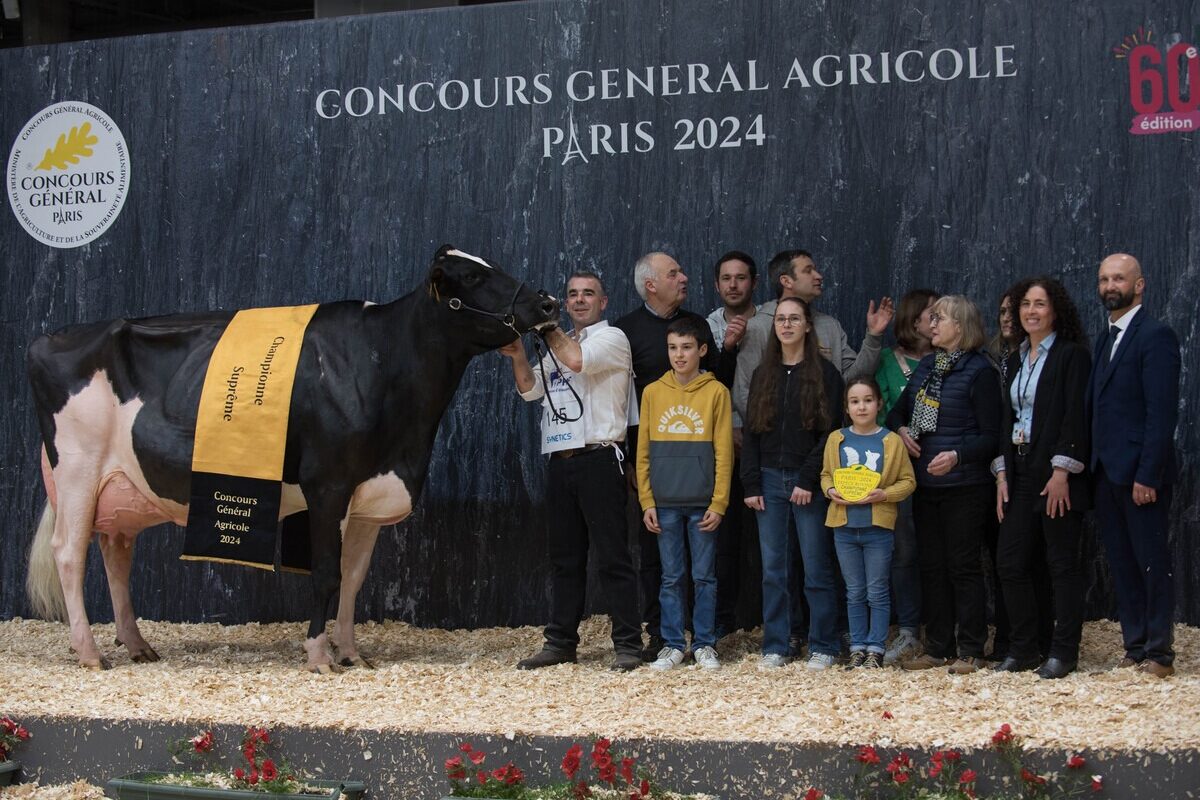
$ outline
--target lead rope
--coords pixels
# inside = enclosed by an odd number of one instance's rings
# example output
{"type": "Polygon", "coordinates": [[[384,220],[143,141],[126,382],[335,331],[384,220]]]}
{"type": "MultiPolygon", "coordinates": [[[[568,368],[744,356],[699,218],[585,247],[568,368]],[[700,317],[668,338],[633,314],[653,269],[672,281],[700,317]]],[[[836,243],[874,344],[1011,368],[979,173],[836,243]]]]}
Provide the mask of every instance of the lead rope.
{"type": "Polygon", "coordinates": [[[544,366],[544,358],[541,347],[543,341],[541,336],[534,338],[534,346],[546,400],[552,419],[556,422],[561,423],[578,421],[583,416],[583,407],[582,400],[571,382],[564,373],[551,348],[547,344],[546,352],[576,401],[579,409],[579,415],[572,417],[567,416],[566,411],[556,407],[553,401],[549,382],[546,376],[544,366]]]}

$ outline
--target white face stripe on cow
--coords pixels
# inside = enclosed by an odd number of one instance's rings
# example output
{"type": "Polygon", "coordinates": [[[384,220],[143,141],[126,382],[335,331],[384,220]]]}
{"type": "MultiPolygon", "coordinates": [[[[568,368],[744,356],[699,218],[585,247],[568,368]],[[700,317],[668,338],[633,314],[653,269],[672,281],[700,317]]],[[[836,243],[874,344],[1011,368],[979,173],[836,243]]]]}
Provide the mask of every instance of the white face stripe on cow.
{"type": "Polygon", "coordinates": [[[489,269],[494,269],[494,267],[482,258],[454,249],[447,251],[447,255],[450,255],[459,257],[474,261],[489,269]]]}

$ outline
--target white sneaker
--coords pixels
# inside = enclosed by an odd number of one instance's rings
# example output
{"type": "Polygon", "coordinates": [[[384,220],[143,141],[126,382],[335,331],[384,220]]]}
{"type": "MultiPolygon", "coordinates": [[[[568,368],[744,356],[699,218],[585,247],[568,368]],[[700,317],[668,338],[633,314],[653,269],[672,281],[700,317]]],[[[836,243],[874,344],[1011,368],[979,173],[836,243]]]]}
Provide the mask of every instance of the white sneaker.
{"type": "Polygon", "coordinates": [[[912,659],[919,655],[921,651],[920,641],[912,630],[907,628],[901,628],[884,654],[883,662],[886,666],[912,659]]]}
{"type": "Polygon", "coordinates": [[[721,665],[717,653],[713,647],[705,646],[697,649],[693,652],[693,656],[696,663],[704,669],[718,669],[721,665]]]}
{"type": "Polygon", "coordinates": [[[787,657],[779,654],[764,654],[761,658],[759,666],[765,668],[783,668],[788,662],[787,657]]]}
{"type": "Polygon", "coordinates": [[[679,666],[684,661],[684,653],[680,650],[668,647],[664,647],[659,651],[657,659],[649,665],[649,668],[660,671],[667,671],[679,666]]]}
{"type": "Polygon", "coordinates": [[[806,663],[806,669],[814,671],[819,671],[828,669],[836,663],[836,657],[832,655],[817,653],[812,653],[806,663]]]}

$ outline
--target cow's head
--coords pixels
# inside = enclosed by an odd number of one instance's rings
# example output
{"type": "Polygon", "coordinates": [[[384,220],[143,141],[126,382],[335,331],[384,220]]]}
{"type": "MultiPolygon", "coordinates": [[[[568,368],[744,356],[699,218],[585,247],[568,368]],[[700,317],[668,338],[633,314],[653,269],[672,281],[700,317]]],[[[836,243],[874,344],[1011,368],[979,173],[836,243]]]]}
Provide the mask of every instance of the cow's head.
{"type": "Polygon", "coordinates": [[[436,303],[457,317],[455,329],[461,331],[468,343],[481,351],[497,348],[512,341],[523,333],[556,324],[559,308],[557,301],[545,293],[536,291],[501,271],[487,260],[458,250],[451,245],[443,245],[436,254],[429,273],[428,292],[436,303]]]}

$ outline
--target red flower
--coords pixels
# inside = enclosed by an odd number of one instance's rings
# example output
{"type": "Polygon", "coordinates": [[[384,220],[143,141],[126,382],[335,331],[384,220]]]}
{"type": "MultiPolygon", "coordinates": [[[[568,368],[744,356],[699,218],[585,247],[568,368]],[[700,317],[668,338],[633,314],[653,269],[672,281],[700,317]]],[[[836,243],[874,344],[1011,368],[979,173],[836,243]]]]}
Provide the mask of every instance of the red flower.
{"type": "Polygon", "coordinates": [[[894,782],[901,785],[905,783],[909,780],[909,773],[901,771],[893,774],[893,778],[894,782]]]}
{"type": "Polygon", "coordinates": [[[967,769],[959,776],[959,784],[968,784],[974,782],[978,777],[975,771],[967,769]]]}
{"type": "Polygon", "coordinates": [[[933,766],[929,769],[929,778],[937,778],[941,771],[942,771],[943,765],[941,761],[935,761],[933,766]]]}
{"type": "Polygon", "coordinates": [[[804,796],[803,800],[821,800],[824,796],[822,792],[815,788],[810,787],[804,796]]]}
{"type": "Polygon", "coordinates": [[[486,783],[487,779],[487,772],[480,770],[476,774],[477,781],[482,785],[486,783]]]}
{"type": "Polygon", "coordinates": [[[637,760],[629,756],[622,759],[621,773],[626,783],[633,784],[634,780],[633,772],[633,768],[637,760]]]}
{"type": "Polygon", "coordinates": [[[869,745],[864,745],[859,748],[858,754],[854,758],[862,764],[877,764],[881,761],[876,749],[869,745]]]}
{"type": "Polygon", "coordinates": [[[907,754],[902,752],[893,759],[886,767],[886,771],[890,773],[894,773],[907,771],[911,766],[911,760],[907,754]]]}
{"type": "Polygon", "coordinates": [[[561,767],[569,779],[573,781],[581,763],[582,751],[582,746],[577,743],[569,748],[562,761],[561,767]]]}
{"type": "Polygon", "coordinates": [[[486,758],[486,754],[480,750],[476,750],[468,753],[468,756],[473,765],[479,766],[486,758]]]}
{"type": "Polygon", "coordinates": [[[263,762],[261,776],[264,781],[270,781],[275,780],[278,776],[278,771],[273,761],[268,759],[263,762]]]}
{"type": "Polygon", "coordinates": [[[234,768],[232,773],[235,779],[239,781],[244,781],[246,777],[246,773],[243,769],[239,767],[240,768],[234,768]]]}
{"type": "Polygon", "coordinates": [[[207,753],[211,751],[213,744],[213,736],[211,731],[205,731],[189,740],[193,747],[194,751],[199,754],[207,753]]]}
{"type": "Polygon", "coordinates": [[[459,745],[460,750],[465,753],[470,753],[473,749],[470,743],[464,742],[459,745]]]}
{"type": "Polygon", "coordinates": [[[524,777],[525,777],[523,771],[509,763],[509,775],[505,782],[509,785],[514,785],[523,781],[524,777]]]}
{"type": "MultiPolygon", "coordinates": [[[[642,779],[640,786],[640,791],[643,797],[648,797],[650,794],[650,784],[648,779],[642,779]]],[[[1098,777],[1096,780],[1098,781],[1098,777]]]]}
{"type": "Polygon", "coordinates": [[[1000,728],[992,737],[992,743],[999,748],[1013,741],[1013,735],[1011,726],[1005,722],[1000,728]]]}
{"type": "Polygon", "coordinates": [[[504,782],[508,774],[508,766],[504,766],[492,770],[491,777],[500,782],[504,782]]]}
{"type": "Polygon", "coordinates": [[[572,786],[572,796],[578,800],[582,800],[585,798],[591,797],[592,794],[585,781],[581,781],[572,786]]]}
{"type": "Polygon", "coordinates": [[[885,710],[882,714],[882,718],[889,720],[894,719],[893,714],[889,711],[885,710]]]}
{"type": "Polygon", "coordinates": [[[1092,776],[1091,789],[1094,792],[1100,792],[1103,788],[1102,777],[1098,775],[1092,776]]]}
{"type": "Polygon", "coordinates": [[[1071,769],[1081,769],[1086,765],[1086,761],[1081,755],[1076,754],[1067,759],[1066,766],[1071,769]]]}
{"type": "Polygon", "coordinates": [[[252,767],[247,778],[247,783],[253,785],[257,784],[259,778],[259,774],[256,768],[252,767]]]}
{"type": "Polygon", "coordinates": [[[1027,768],[1022,768],[1021,777],[1026,783],[1033,785],[1045,785],[1048,780],[1044,777],[1031,772],[1027,768]]]}
{"type": "Polygon", "coordinates": [[[955,750],[951,750],[944,753],[945,760],[952,762],[958,762],[961,758],[961,752],[955,750]]]}
{"type": "Polygon", "coordinates": [[[448,778],[455,781],[466,779],[466,771],[463,765],[462,759],[459,755],[452,758],[446,759],[445,764],[446,773],[448,778]]]}

